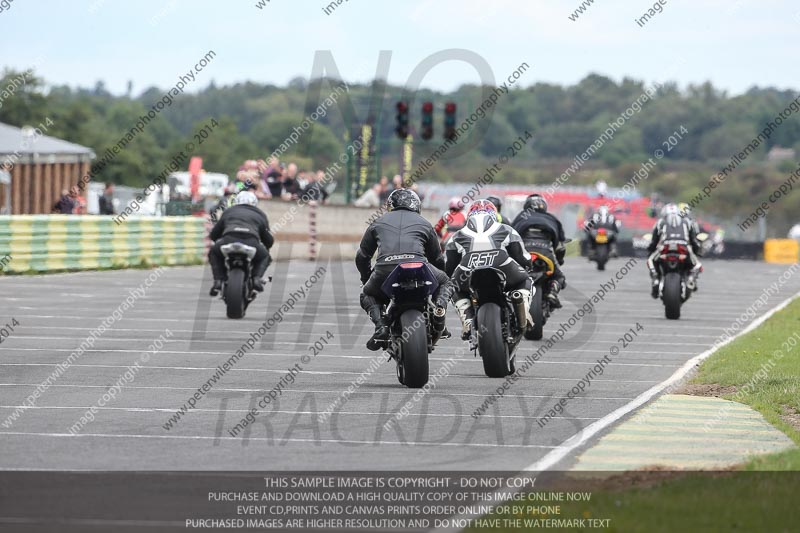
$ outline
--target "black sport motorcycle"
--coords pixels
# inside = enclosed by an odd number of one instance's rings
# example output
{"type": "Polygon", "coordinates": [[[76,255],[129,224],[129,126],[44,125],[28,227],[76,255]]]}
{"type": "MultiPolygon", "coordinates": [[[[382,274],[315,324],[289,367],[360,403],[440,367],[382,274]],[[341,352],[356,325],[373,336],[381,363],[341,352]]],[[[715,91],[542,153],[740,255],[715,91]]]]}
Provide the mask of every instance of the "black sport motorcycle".
{"type": "Polygon", "coordinates": [[[680,318],[682,304],[689,299],[694,289],[694,281],[691,274],[692,267],[689,254],[688,243],[681,241],[666,241],[660,245],[659,255],[655,261],[655,265],[658,270],[660,279],[659,288],[659,295],[665,305],[665,315],[667,319],[676,320],[680,318]]]}
{"type": "Polygon", "coordinates": [[[503,249],[470,253],[467,265],[471,270],[469,281],[469,287],[474,314],[472,323],[470,344],[472,349],[477,351],[482,360],[485,374],[489,377],[504,377],[514,372],[516,350],[527,326],[527,321],[524,297],[520,291],[506,292],[506,279],[504,273],[495,265],[500,265],[508,259],[508,255],[503,249]]]}
{"type": "Polygon", "coordinates": [[[256,248],[240,243],[230,243],[222,246],[221,250],[226,259],[227,277],[222,290],[222,298],[225,302],[227,307],[227,318],[238,319],[244,318],[247,307],[256,297],[252,279],[252,261],[257,252],[256,248]]]}
{"type": "Polygon", "coordinates": [[[611,250],[616,238],[616,230],[601,227],[599,228],[592,228],[588,230],[589,238],[588,256],[590,261],[594,261],[597,265],[598,270],[603,271],[611,255],[611,250]]]}
{"type": "Polygon", "coordinates": [[[390,299],[385,312],[386,323],[390,325],[390,338],[383,346],[396,361],[398,381],[409,388],[421,388],[429,381],[429,361],[428,356],[439,339],[444,328],[445,315],[436,315],[437,309],[433,302],[432,297],[438,287],[438,282],[426,263],[421,261],[411,261],[398,264],[383,283],[381,289],[390,299]]]}
{"type": "Polygon", "coordinates": [[[540,254],[536,252],[530,252],[532,266],[529,271],[533,284],[534,289],[530,309],[531,316],[534,324],[526,329],[524,336],[527,340],[541,340],[543,336],[543,328],[552,312],[550,301],[544,297],[545,288],[550,282],[555,271],[555,266],[552,260],[544,254],[540,254]]]}

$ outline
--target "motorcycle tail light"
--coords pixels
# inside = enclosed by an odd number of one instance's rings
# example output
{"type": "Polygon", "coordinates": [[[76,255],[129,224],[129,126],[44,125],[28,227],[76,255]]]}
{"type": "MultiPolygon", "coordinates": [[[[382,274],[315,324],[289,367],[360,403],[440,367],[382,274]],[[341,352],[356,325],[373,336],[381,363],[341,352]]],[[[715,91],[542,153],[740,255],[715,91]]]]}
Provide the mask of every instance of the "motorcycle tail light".
{"type": "Polygon", "coordinates": [[[531,261],[536,261],[538,258],[538,254],[532,252],[530,253],[531,261]]]}
{"type": "Polygon", "coordinates": [[[603,235],[604,235],[608,232],[607,231],[605,228],[602,228],[598,229],[598,234],[603,235]]]}
{"type": "Polygon", "coordinates": [[[412,262],[410,263],[406,263],[400,264],[400,267],[404,269],[415,269],[423,267],[423,263],[419,262],[412,262]]]}

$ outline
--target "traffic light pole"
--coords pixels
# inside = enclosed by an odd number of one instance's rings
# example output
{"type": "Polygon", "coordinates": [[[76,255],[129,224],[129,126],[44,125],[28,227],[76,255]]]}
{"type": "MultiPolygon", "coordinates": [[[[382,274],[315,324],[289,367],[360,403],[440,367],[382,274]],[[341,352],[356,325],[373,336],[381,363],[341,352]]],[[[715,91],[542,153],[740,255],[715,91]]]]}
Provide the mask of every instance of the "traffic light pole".
{"type": "Polygon", "coordinates": [[[377,122],[376,126],[374,130],[375,148],[376,170],[376,183],[382,175],[382,166],[381,157],[382,153],[381,148],[381,135],[382,119],[383,113],[378,113],[377,122]]]}
{"type": "Polygon", "coordinates": [[[349,131],[347,128],[345,131],[345,154],[348,155],[345,165],[345,204],[349,205],[352,201],[352,173],[351,171],[352,159],[347,152],[347,148],[350,144],[350,136],[349,131]]]}
{"type": "MultiPolygon", "coordinates": [[[[346,169],[345,188],[345,200],[349,205],[353,200],[353,184],[358,183],[362,192],[366,189],[371,162],[367,161],[366,169],[357,164],[356,157],[363,161],[365,155],[369,157],[369,143],[374,141],[375,175],[376,184],[382,175],[382,155],[385,148],[400,147],[401,169],[400,173],[404,182],[408,181],[413,163],[414,149],[415,145],[426,146],[431,146],[430,140],[433,136],[433,105],[430,101],[423,103],[423,128],[426,139],[422,141],[415,139],[410,130],[408,117],[409,109],[407,103],[399,100],[396,105],[398,126],[395,131],[400,138],[398,143],[393,137],[386,139],[381,139],[383,113],[378,113],[377,124],[373,125],[366,124],[362,125],[361,132],[362,149],[357,152],[357,156],[348,158],[346,169]]],[[[454,135],[456,122],[456,104],[452,102],[447,102],[444,108],[445,114],[444,133],[446,139],[448,135],[454,135]]],[[[349,130],[345,133],[346,145],[349,145],[349,130]]]]}

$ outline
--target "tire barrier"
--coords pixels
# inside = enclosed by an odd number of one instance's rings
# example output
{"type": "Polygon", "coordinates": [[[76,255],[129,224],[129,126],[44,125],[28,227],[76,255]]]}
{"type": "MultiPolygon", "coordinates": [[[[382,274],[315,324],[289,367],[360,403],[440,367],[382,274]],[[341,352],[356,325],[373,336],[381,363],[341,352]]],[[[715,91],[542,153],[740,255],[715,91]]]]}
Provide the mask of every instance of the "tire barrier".
{"type": "Polygon", "coordinates": [[[41,215],[0,216],[0,257],[10,257],[2,273],[48,272],[163,265],[201,264],[206,258],[206,220],[199,217],[133,217],[120,224],[115,224],[111,216],[41,215]]]}

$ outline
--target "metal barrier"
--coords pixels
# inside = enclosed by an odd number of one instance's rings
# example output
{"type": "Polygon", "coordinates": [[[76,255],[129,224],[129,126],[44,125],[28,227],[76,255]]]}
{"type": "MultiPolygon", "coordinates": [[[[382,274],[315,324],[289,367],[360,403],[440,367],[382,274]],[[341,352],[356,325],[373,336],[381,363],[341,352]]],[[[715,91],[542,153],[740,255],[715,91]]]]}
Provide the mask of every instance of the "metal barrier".
{"type": "Polygon", "coordinates": [[[134,267],[136,266],[198,264],[206,258],[206,219],[198,217],[133,217],[118,225],[111,216],[41,215],[0,216],[0,258],[6,257],[10,259],[1,270],[6,273],[40,272],[134,267]]]}

